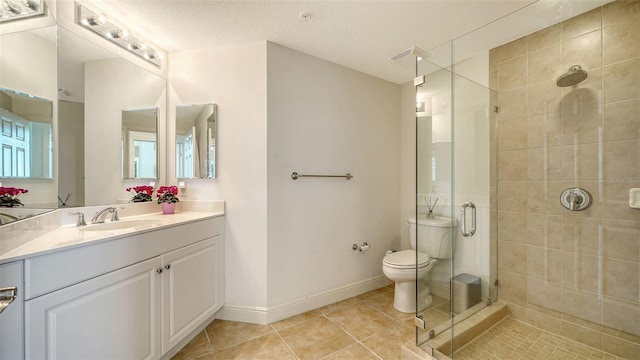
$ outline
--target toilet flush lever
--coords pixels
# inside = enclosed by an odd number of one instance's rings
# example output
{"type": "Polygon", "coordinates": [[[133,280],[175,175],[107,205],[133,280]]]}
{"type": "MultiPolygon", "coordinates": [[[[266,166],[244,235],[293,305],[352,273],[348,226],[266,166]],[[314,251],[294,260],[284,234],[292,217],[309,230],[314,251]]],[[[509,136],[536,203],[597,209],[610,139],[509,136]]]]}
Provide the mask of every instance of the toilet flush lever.
{"type": "Polygon", "coordinates": [[[467,202],[462,205],[461,210],[461,224],[462,222],[461,230],[463,237],[470,237],[474,235],[476,231],[476,205],[471,202],[467,202]],[[466,218],[467,208],[471,208],[471,229],[467,232],[466,223],[467,223],[466,218]]]}

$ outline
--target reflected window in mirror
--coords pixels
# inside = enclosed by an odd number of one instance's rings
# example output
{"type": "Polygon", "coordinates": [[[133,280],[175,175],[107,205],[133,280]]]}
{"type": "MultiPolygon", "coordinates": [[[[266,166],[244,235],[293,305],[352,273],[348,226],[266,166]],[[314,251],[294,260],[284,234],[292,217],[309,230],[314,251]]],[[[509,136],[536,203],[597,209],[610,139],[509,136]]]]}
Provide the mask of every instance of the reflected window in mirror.
{"type": "Polygon", "coordinates": [[[1,155],[0,176],[6,178],[19,178],[52,179],[53,162],[52,101],[5,88],[0,88],[0,120],[1,124],[0,141],[1,155]]]}
{"type": "Polygon", "coordinates": [[[122,111],[122,154],[123,178],[128,179],[158,179],[157,120],[158,108],[154,107],[152,108],[129,109],[122,111]]]}
{"type": "Polygon", "coordinates": [[[215,104],[199,104],[197,105],[180,105],[176,107],[176,177],[180,179],[183,178],[216,178],[216,149],[217,113],[215,104]]]}

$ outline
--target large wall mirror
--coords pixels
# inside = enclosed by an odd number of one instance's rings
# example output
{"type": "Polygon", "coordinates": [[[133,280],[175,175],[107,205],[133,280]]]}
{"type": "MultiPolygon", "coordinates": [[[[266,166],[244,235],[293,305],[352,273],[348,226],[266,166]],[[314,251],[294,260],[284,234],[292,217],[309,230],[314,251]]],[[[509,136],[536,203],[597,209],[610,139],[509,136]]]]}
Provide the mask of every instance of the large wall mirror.
{"type": "Polygon", "coordinates": [[[129,197],[125,189],[133,183],[126,179],[159,178],[158,154],[163,145],[158,142],[157,127],[166,124],[166,80],[114,54],[68,30],[60,27],[60,88],[64,89],[60,94],[61,110],[60,121],[69,123],[67,127],[84,128],[82,133],[74,131],[59,135],[68,137],[68,141],[76,150],[70,149],[65,156],[60,155],[60,192],[65,198],[70,193],[71,206],[110,204],[129,197]],[[61,189],[74,183],[75,189],[61,189]],[[75,192],[82,195],[74,197],[75,192]]]}
{"type": "Polygon", "coordinates": [[[12,200],[8,201],[2,200],[0,206],[0,225],[57,208],[56,149],[57,143],[56,132],[57,64],[57,26],[47,26],[39,27],[26,19],[12,23],[11,30],[4,27],[0,38],[0,177],[2,194],[11,192],[10,188],[24,189],[28,191],[15,197],[23,206],[12,200]]]}
{"type": "Polygon", "coordinates": [[[158,177],[158,171],[157,166],[158,162],[157,141],[157,118],[158,108],[153,108],[131,109],[122,111],[122,152],[123,178],[128,179],[154,179],[158,177]]]}
{"type": "MultiPolygon", "coordinates": [[[[154,164],[141,163],[140,172],[128,172],[123,180],[125,160],[122,155],[123,113],[137,116],[155,112],[154,127],[166,127],[166,79],[147,70],[62,27],[54,26],[18,29],[0,34],[0,104],[1,109],[0,134],[4,133],[0,150],[0,179],[2,187],[17,187],[27,189],[28,193],[19,195],[24,207],[16,208],[0,208],[0,213],[10,215],[0,220],[0,224],[7,223],[14,217],[24,217],[55,208],[108,204],[130,197],[125,189],[141,178],[158,178],[161,169],[157,154],[163,151],[162,136],[155,140],[154,164]]],[[[145,125],[139,132],[149,132],[145,125]]],[[[104,40],[96,38],[97,44],[104,40]]]]}
{"type": "Polygon", "coordinates": [[[176,177],[180,179],[199,178],[215,178],[216,174],[216,132],[217,127],[216,104],[199,104],[197,105],[180,105],[176,107],[176,177]]]}

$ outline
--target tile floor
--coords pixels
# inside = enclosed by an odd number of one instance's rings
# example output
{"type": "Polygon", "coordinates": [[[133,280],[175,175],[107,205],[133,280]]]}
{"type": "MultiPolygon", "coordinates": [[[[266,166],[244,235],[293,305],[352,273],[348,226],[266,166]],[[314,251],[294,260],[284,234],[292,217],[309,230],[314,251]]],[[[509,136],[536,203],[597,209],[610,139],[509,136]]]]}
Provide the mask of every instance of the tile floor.
{"type": "MultiPolygon", "coordinates": [[[[401,345],[415,338],[414,315],[402,313],[393,308],[393,285],[382,288],[268,325],[261,325],[221,320],[215,320],[211,323],[176,355],[171,360],[277,359],[368,360],[396,360],[401,358],[401,345]]],[[[456,352],[456,360],[525,360],[550,359],[557,360],[582,359],[625,360],[620,358],[536,328],[511,318],[507,318],[456,352]]],[[[422,314],[428,324],[438,324],[448,320],[449,301],[434,296],[433,306],[422,314]]]]}
{"type": "Polygon", "coordinates": [[[512,318],[507,318],[456,352],[455,356],[456,360],[543,360],[601,360],[625,360],[618,357],[579,343],[533,327],[512,318]]]}
{"type": "MultiPolygon", "coordinates": [[[[268,325],[260,325],[220,320],[214,320],[193,340],[171,359],[176,360],[271,359],[359,359],[400,359],[401,345],[415,337],[415,328],[412,320],[414,315],[399,312],[393,308],[393,285],[391,285],[268,325]]],[[[430,312],[430,317],[437,318],[437,314],[434,306],[430,312]]],[[[443,301],[439,300],[438,305],[442,305],[443,301]]]]}

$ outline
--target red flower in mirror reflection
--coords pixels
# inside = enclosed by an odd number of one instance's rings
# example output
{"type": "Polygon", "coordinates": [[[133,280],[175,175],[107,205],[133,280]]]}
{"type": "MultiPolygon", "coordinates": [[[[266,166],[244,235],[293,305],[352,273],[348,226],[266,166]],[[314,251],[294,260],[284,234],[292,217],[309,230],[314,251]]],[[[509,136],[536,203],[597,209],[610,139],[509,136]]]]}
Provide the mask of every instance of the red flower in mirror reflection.
{"type": "Polygon", "coordinates": [[[28,193],[28,190],[26,189],[11,187],[0,187],[0,207],[13,207],[24,206],[22,202],[20,201],[19,197],[21,194],[28,193]]]}
{"type": "Polygon", "coordinates": [[[152,201],[152,197],[154,190],[153,186],[145,185],[130,187],[125,190],[134,194],[135,195],[131,198],[130,202],[147,202],[152,201]]]}
{"type": "Polygon", "coordinates": [[[178,187],[174,185],[175,186],[160,186],[157,192],[157,198],[158,196],[157,202],[158,204],[165,203],[175,203],[179,202],[178,196],[178,187]]]}

